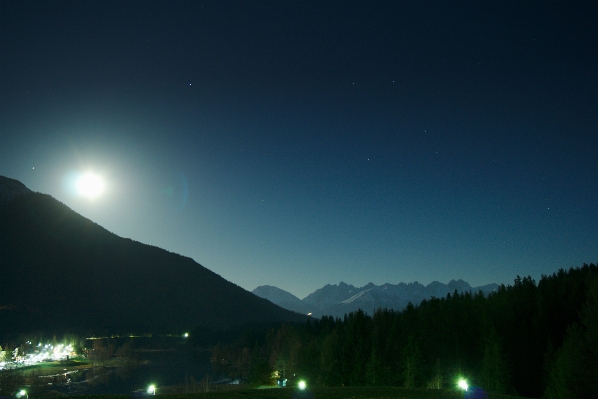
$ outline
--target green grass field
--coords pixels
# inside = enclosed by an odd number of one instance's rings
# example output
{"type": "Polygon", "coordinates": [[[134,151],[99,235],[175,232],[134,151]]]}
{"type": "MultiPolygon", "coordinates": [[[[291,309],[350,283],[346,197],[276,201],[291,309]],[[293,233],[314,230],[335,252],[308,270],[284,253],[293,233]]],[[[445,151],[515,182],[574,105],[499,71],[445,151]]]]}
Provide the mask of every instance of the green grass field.
{"type": "MultiPolygon", "coordinates": [[[[408,389],[393,387],[332,387],[328,388],[315,388],[310,391],[312,399],[460,399],[465,397],[462,391],[451,390],[408,389]]],[[[163,399],[190,399],[199,398],[222,399],[292,399],[297,391],[290,389],[274,389],[260,390],[254,389],[240,390],[236,390],[225,392],[213,392],[193,394],[177,395],[156,395],[163,399]]],[[[102,396],[78,396],[73,398],[80,399],[130,399],[129,395],[106,395],[102,396]]],[[[487,399],[510,399],[516,397],[497,394],[489,394],[487,399]]],[[[308,395],[296,395],[297,399],[308,395]]]]}

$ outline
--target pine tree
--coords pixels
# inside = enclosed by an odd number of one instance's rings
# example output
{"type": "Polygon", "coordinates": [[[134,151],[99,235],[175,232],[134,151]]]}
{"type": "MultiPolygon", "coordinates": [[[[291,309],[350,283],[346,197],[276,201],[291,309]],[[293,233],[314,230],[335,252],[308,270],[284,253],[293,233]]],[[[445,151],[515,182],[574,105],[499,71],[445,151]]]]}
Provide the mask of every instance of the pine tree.
{"type": "Polygon", "coordinates": [[[418,386],[421,370],[421,356],[419,348],[413,337],[410,337],[406,345],[403,350],[402,362],[404,385],[405,388],[414,388],[418,386]]]}
{"type": "Polygon", "coordinates": [[[566,337],[562,347],[557,353],[556,359],[550,371],[550,382],[545,396],[551,398],[574,399],[572,398],[588,399],[598,397],[598,387],[596,383],[598,379],[598,278],[595,278],[587,297],[587,303],[581,313],[582,325],[575,323],[568,328],[566,337]]]}
{"type": "Polygon", "coordinates": [[[498,393],[506,393],[510,378],[510,371],[504,356],[501,341],[495,329],[492,328],[489,335],[485,340],[484,355],[482,362],[482,387],[488,391],[498,393]]]}

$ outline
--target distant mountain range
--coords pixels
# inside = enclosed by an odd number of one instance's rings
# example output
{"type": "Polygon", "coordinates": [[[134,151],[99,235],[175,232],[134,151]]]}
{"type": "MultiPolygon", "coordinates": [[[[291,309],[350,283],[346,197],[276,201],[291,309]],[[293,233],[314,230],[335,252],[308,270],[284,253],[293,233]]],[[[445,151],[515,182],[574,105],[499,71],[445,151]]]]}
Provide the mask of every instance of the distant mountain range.
{"type": "Polygon", "coordinates": [[[480,291],[486,296],[498,288],[498,284],[490,284],[472,288],[466,281],[460,280],[451,280],[447,285],[436,281],[425,286],[417,282],[407,284],[403,283],[397,284],[385,284],[380,286],[370,283],[363,287],[357,288],[342,282],[338,285],[327,285],[315,291],[302,300],[284,290],[271,286],[266,285],[258,287],[252,291],[256,295],[266,299],[284,308],[305,314],[311,313],[315,317],[320,317],[324,315],[330,315],[336,317],[342,317],[347,313],[361,309],[371,315],[378,308],[401,310],[410,302],[415,305],[419,304],[422,300],[434,297],[440,298],[456,291],[460,293],[467,292],[476,293],[480,291]]]}
{"type": "Polygon", "coordinates": [[[0,176],[0,269],[2,277],[0,292],[0,334],[14,334],[27,332],[62,333],[177,332],[199,327],[225,328],[247,323],[306,320],[306,316],[289,311],[255,295],[228,281],[189,258],[118,236],[73,211],[65,205],[48,195],[32,192],[19,181],[0,176]]]}

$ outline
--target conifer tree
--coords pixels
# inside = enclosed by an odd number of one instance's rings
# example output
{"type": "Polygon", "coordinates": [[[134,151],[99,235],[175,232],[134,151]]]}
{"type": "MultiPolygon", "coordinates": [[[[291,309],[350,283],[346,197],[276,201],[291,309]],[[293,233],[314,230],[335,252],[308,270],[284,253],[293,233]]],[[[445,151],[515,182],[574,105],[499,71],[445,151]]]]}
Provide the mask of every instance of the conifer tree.
{"type": "Polygon", "coordinates": [[[566,337],[562,347],[557,353],[556,359],[550,371],[550,382],[545,396],[552,398],[572,399],[577,398],[598,398],[598,387],[596,383],[598,379],[598,278],[595,278],[588,293],[586,305],[581,313],[581,325],[576,323],[568,328],[566,337]]]}
{"type": "Polygon", "coordinates": [[[503,350],[500,338],[494,328],[492,328],[488,337],[486,338],[484,348],[484,356],[482,360],[482,371],[481,379],[483,388],[490,392],[501,393],[506,393],[509,384],[510,374],[509,368],[504,356],[503,350]]]}
{"type": "Polygon", "coordinates": [[[414,388],[420,384],[418,384],[421,374],[421,355],[419,347],[412,336],[411,336],[403,350],[402,362],[403,376],[404,381],[402,385],[406,388],[414,388]]]}

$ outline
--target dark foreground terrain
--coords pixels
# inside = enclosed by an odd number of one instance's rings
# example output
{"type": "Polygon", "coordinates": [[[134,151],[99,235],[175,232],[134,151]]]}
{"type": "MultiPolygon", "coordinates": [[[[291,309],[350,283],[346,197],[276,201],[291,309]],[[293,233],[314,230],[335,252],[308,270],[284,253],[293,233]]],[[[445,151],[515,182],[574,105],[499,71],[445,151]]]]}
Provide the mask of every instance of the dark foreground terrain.
{"type": "MultiPolygon", "coordinates": [[[[195,394],[175,395],[158,395],[162,399],[185,399],[202,398],[227,399],[296,399],[306,398],[315,399],[452,399],[471,398],[480,399],[484,398],[491,399],[503,399],[516,398],[513,396],[479,392],[472,391],[468,393],[456,390],[412,389],[393,387],[330,387],[326,388],[317,388],[303,392],[292,389],[264,389],[236,390],[225,392],[212,392],[195,394]]],[[[104,395],[100,396],[82,396],[72,397],[76,399],[129,399],[129,395],[104,395]]]]}

